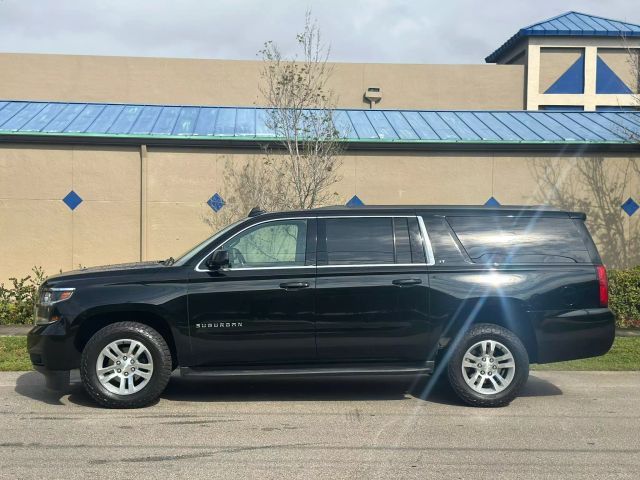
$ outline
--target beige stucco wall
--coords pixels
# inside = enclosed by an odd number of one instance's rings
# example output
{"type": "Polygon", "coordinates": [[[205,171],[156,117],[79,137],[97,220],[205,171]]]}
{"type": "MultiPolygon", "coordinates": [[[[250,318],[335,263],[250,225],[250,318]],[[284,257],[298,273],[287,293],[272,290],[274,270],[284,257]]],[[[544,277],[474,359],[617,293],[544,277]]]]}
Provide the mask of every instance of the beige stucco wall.
{"type": "Polygon", "coordinates": [[[14,275],[25,276],[34,265],[41,266],[50,274],[83,266],[135,260],[139,259],[139,181],[139,155],[135,149],[13,146],[0,146],[0,256],[2,263],[0,270],[0,282],[14,275]],[[84,199],[80,206],[73,212],[61,201],[73,189],[84,199]]]}
{"type": "MultiPolygon", "coordinates": [[[[0,99],[63,101],[241,106],[262,104],[262,98],[258,91],[261,61],[247,61],[125,57],[18,54],[0,53],[0,99]]],[[[366,108],[363,97],[366,87],[382,87],[383,99],[376,107],[383,108],[430,109],[522,109],[524,104],[524,67],[520,65],[420,65],[337,63],[333,65],[333,74],[330,86],[337,94],[339,107],[366,108]]]]}
{"type": "MultiPolygon", "coordinates": [[[[257,160],[258,152],[237,150],[149,148],[146,158],[146,190],[141,197],[141,154],[137,148],[71,147],[0,145],[0,259],[0,283],[12,276],[25,276],[34,265],[42,266],[49,274],[78,267],[176,256],[212,233],[203,218],[216,216],[205,203],[216,191],[228,199],[229,192],[224,180],[225,165],[257,160]],[[61,200],[73,188],[85,201],[72,212],[61,200]],[[142,209],[140,198],[147,198],[142,209]]],[[[341,180],[335,187],[342,203],[356,193],[366,204],[458,204],[481,205],[492,195],[503,204],[552,204],[567,208],[588,209],[590,225],[607,263],[614,265],[640,263],[640,213],[630,219],[618,206],[630,196],[639,201],[640,179],[636,172],[624,177],[629,158],[624,155],[609,155],[603,159],[604,181],[599,189],[608,207],[603,211],[596,206],[596,192],[587,186],[579,167],[598,157],[488,153],[484,154],[419,152],[346,152],[340,172],[341,180]],[[539,165],[546,165],[558,179],[550,183],[542,178],[539,165]],[[622,228],[624,238],[606,238],[617,228],[622,228]]]]}

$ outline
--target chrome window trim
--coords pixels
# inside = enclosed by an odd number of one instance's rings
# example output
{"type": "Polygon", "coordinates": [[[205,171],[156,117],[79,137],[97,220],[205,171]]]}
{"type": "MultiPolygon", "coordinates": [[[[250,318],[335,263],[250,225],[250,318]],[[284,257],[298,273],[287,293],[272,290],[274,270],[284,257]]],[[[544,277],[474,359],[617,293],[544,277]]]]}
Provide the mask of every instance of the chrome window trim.
{"type": "Polygon", "coordinates": [[[431,266],[435,265],[435,259],[430,239],[427,232],[426,227],[424,223],[423,217],[420,215],[416,215],[422,235],[423,239],[423,245],[425,249],[425,254],[427,261],[426,265],[431,266]]]}
{"type": "Polygon", "coordinates": [[[383,264],[347,264],[325,265],[319,265],[315,268],[349,268],[372,267],[394,267],[425,266],[428,264],[424,263],[385,263],[383,264]]]}
{"type": "MultiPolygon", "coordinates": [[[[418,222],[422,237],[423,247],[425,251],[426,263],[403,263],[367,264],[335,265],[302,265],[282,266],[260,267],[243,267],[224,269],[228,271],[276,270],[291,269],[330,268],[357,268],[382,267],[435,266],[435,262],[431,244],[422,216],[418,215],[400,215],[386,214],[384,215],[335,215],[321,216],[287,217],[270,219],[255,223],[244,228],[225,241],[223,245],[250,228],[266,223],[274,222],[278,221],[320,219],[331,218],[343,218],[347,219],[352,218],[416,218],[418,222]]],[[[194,270],[203,273],[212,271],[212,270],[200,268],[201,264],[220,247],[216,247],[205,255],[201,261],[197,264],[194,270]]]]}
{"type": "MultiPolygon", "coordinates": [[[[250,270],[276,270],[281,269],[279,270],[286,269],[308,269],[310,268],[315,269],[317,265],[293,265],[291,266],[280,266],[258,267],[245,267],[229,268],[219,269],[222,271],[229,271],[250,270]]],[[[209,269],[205,271],[210,271],[209,269]]]]}

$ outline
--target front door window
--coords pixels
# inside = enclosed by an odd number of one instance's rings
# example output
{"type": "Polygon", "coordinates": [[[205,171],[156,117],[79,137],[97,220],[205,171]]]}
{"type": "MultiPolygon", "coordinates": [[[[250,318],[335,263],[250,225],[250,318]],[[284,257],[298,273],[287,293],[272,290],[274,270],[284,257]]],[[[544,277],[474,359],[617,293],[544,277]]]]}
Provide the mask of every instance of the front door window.
{"type": "Polygon", "coordinates": [[[242,232],[225,243],[221,248],[229,252],[230,268],[254,268],[277,267],[304,266],[305,260],[307,229],[307,219],[275,221],[257,225],[242,232]]]}

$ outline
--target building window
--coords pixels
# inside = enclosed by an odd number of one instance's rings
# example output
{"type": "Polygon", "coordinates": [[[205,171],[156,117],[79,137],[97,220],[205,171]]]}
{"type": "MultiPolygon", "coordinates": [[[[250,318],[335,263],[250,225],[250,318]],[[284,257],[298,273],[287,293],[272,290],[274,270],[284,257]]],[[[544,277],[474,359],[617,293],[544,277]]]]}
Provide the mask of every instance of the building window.
{"type": "Polygon", "coordinates": [[[583,106],[567,105],[540,105],[538,110],[555,111],[584,111],[584,107],[583,106]]]}
{"type": "Polygon", "coordinates": [[[584,49],[572,48],[542,48],[540,62],[540,92],[547,94],[580,94],[584,93],[584,74],[585,62],[584,49]]]}
{"type": "Polygon", "coordinates": [[[596,111],[605,112],[611,112],[632,111],[636,111],[640,110],[639,106],[596,106],[596,111]]]}

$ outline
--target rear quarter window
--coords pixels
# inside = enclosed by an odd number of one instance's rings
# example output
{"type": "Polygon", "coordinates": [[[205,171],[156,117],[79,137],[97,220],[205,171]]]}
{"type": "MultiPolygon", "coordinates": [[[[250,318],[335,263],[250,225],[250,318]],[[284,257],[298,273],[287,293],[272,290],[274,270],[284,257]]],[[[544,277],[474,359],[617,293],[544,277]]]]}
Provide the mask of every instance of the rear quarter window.
{"type": "Polygon", "coordinates": [[[496,216],[480,216],[476,217],[447,217],[447,221],[463,247],[474,263],[577,263],[590,262],[589,253],[580,233],[571,218],[516,217],[496,216]]]}

